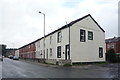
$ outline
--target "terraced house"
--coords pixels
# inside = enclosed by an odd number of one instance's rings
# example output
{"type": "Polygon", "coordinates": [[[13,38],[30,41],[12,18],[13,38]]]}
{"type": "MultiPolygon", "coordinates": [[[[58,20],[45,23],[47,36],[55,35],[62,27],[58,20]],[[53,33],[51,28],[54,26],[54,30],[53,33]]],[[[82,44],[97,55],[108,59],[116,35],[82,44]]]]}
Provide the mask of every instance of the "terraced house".
{"type": "MultiPolygon", "coordinates": [[[[34,44],[35,54],[34,52],[35,56],[31,58],[44,59],[45,59],[47,63],[54,63],[62,61],[71,61],[71,63],[84,62],[101,62],[105,61],[105,50],[106,52],[105,45],[105,32],[99,25],[92,17],[89,13],[88,15],[85,16],[69,23],[45,36],[45,38],[43,37],[31,43],[26,45],[26,46],[21,47],[20,50],[21,50],[25,47],[29,47],[30,45],[34,44]]],[[[22,57],[27,54],[29,54],[29,50],[28,52],[24,52],[24,55],[20,56],[22,57]]],[[[23,54],[22,51],[20,51],[20,54],[23,54]]],[[[29,58],[28,55],[27,57],[29,58]]]]}
{"type": "Polygon", "coordinates": [[[120,37],[112,37],[114,38],[110,38],[105,40],[106,44],[106,51],[107,53],[110,49],[114,49],[115,53],[119,56],[120,56],[120,37]]]}
{"type": "Polygon", "coordinates": [[[19,48],[19,51],[18,51],[21,58],[27,58],[34,59],[35,57],[36,51],[35,42],[32,42],[19,48]]]}

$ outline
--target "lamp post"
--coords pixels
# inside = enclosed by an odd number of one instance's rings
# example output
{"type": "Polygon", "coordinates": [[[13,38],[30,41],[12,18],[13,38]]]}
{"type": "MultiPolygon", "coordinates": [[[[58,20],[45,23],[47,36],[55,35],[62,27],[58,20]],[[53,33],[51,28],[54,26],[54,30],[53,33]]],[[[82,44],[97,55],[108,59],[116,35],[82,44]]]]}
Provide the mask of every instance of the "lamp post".
{"type": "Polygon", "coordinates": [[[45,60],[45,13],[43,13],[40,11],[38,12],[41,14],[43,14],[44,18],[44,44],[43,42],[44,46],[44,56],[43,56],[45,60]]]}

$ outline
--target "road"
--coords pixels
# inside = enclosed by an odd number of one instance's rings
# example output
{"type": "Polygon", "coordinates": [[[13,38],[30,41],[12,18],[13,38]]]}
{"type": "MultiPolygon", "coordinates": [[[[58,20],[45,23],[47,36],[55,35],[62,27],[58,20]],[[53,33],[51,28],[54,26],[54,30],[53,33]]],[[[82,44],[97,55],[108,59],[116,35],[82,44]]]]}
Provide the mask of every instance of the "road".
{"type": "Polygon", "coordinates": [[[0,80],[2,77],[2,61],[0,59],[0,80]]]}
{"type": "Polygon", "coordinates": [[[118,70],[117,66],[118,64],[102,65],[103,66],[93,65],[83,66],[77,67],[79,66],[75,67],[76,66],[72,67],[65,67],[51,66],[47,66],[40,63],[27,62],[22,60],[14,60],[6,58],[4,58],[4,60],[2,64],[2,78],[112,78],[116,76],[117,76],[117,72],[118,70]]]}

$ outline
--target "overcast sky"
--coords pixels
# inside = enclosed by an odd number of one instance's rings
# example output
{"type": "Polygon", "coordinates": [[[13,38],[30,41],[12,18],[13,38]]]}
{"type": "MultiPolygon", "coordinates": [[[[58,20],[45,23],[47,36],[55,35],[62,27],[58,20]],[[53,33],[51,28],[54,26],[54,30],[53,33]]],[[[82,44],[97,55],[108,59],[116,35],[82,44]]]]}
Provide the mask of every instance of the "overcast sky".
{"type": "Polygon", "coordinates": [[[40,11],[46,14],[46,34],[47,34],[61,27],[66,24],[66,20],[68,23],[70,22],[77,19],[82,17],[88,14],[91,14],[92,16],[105,31],[106,37],[107,38],[113,37],[118,35],[118,1],[120,0],[0,0],[0,44],[6,44],[8,48],[12,47],[16,47],[18,48],[35,40],[43,36],[43,15],[38,13],[40,11]]]}

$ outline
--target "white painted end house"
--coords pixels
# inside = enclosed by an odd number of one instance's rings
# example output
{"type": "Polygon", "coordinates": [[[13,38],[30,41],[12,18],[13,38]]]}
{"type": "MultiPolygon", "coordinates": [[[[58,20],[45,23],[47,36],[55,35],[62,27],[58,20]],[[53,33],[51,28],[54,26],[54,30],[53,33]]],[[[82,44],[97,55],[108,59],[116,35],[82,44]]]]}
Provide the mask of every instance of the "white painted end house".
{"type": "Polygon", "coordinates": [[[15,54],[14,56],[19,57],[19,50],[17,50],[16,49],[15,54]]]}
{"type": "Polygon", "coordinates": [[[36,43],[36,58],[44,58],[50,62],[50,63],[61,60],[71,60],[72,63],[81,62],[101,62],[105,61],[105,32],[91,16],[89,13],[88,15],[87,15],[68,24],[49,34],[45,36],[45,51],[44,48],[44,39],[43,37],[37,40],[36,43]]]}

